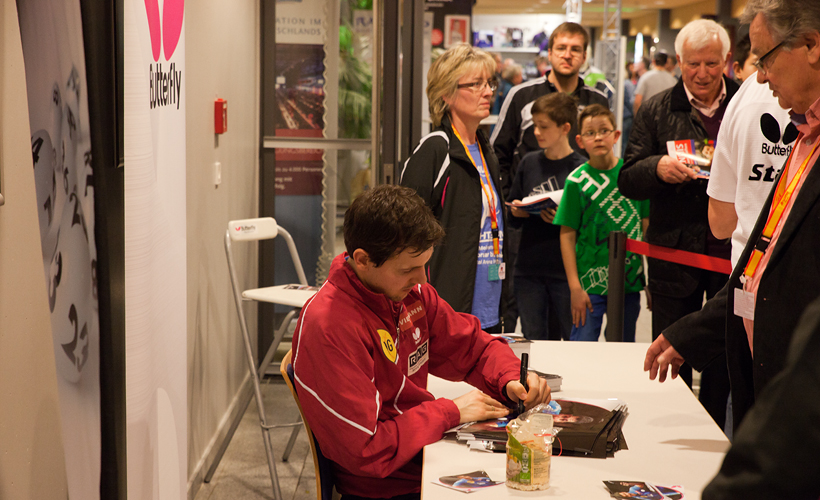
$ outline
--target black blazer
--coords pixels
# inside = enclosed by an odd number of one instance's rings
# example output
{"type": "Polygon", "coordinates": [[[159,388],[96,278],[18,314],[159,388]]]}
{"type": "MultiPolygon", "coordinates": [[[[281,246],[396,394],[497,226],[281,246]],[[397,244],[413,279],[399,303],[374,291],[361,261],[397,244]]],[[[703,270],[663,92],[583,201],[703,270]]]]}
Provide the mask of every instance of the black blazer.
{"type": "MultiPolygon", "coordinates": [[[[708,136],[699,114],[690,104],[681,79],[676,85],[648,99],[640,108],[634,120],[618,181],[618,188],[625,197],[638,200],[650,199],[649,225],[644,240],[651,244],[698,253],[705,253],[708,231],[708,199],[705,179],[698,179],[680,184],[670,184],[661,180],[656,173],[658,163],[667,152],[667,140],[693,139],[699,140],[708,136]]],[[[696,268],[649,258],[649,289],[652,293],[672,297],[685,297],[694,292],[699,284],[703,271],[696,268]]],[[[727,94],[723,105],[727,106],[739,88],[735,82],[723,76],[727,94]]]]}
{"type": "Polygon", "coordinates": [[[820,446],[820,386],[817,382],[820,378],[820,302],[815,301],[806,310],[793,336],[785,367],[763,390],[760,400],[748,413],[741,429],[734,433],[733,443],[725,458],[718,474],[703,491],[702,500],[729,500],[741,498],[745,500],[767,500],[775,498],[816,500],[820,495],[820,484],[817,480],[817,467],[809,465],[815,463],[817,450],[820,446]]]}
{"type": "Polygon", "coordinates": [[[734,315],[734,289],[740,288],[740,277],[767,220],[777,182],[775,182],[747,244],[726,286],[699,311],[686,316],[668,328],[663,334],[685,359],[696,369],[701,370],[725,351],[732,390],[733,414],[736,429],[763,388],[783,369],[789,344],[798,321],[805,308],[820,295],[820,161],[817,161],[809,172],[788,216],[771,256],[760,282],[755,305],[754,360],[751,355],[745,330],[741,318],[734,315]]]}

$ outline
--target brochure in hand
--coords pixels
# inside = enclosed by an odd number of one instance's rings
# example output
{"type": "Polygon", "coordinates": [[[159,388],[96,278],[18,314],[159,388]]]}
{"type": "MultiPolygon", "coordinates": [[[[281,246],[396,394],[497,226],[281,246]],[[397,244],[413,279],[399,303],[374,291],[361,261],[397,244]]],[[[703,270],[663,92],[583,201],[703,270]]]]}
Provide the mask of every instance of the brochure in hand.
{"type": "Polygon", "coordinates": [[[714,140],[706,139],[701,140],[685,140],[667,141],[667,151],[670,157],[674,158],[684,164],[699,168],[698,177],[705,178],[709,178],[712,159],[714,155],[715,144],[714,140]]]}
{"type": "Polygon", "coordinates": [[[483,470],[478,470],[467,473],[441,477],[433,483],[452,489],[468,493],[472,492],[476,490],[505,483],[503,481],[495,481],[483,470]]]}
{"type": "Polygon", "coordinates": [[[633,481],[603,481],[612,498],[626,498],[642,500],[663,500],[667,499],[676,500],[684,500],[684,490],[682,486],[677,485],[669,487],[664,486],[660,486],[645,482],[633,481]]]}
{"type": "Polygon", "coordinates": [[[510,202],[506,202],[507,205],[516,207],[524,210],[533,215],[539,215],[542,210],[547,208],[556,209],[560,203],[563,194],[563,190],[557,190],[541,194],[531,195],[523,198],[518,204],[514,205],[510,202]]]}

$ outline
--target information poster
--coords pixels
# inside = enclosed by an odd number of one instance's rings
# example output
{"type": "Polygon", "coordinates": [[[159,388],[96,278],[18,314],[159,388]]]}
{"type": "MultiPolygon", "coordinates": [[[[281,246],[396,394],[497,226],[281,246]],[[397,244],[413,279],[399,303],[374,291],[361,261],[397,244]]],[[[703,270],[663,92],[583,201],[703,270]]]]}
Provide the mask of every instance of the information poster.
{"type": "MultiPolygon", "coordinates": [[[[325,45],[328,37],[326,14],[328,3],[324,0],[276,0],[276,104],[278,109],[275,133],[277,137],[324,138],[326,99],[325,45]]],[[[321,149],[305,149],[277,148],[275,154],[276,163],[275,182],[275,210],[277,222],[290,231],[293,236],[308,278],[312,282],[321,247],[323,171],[325,150],[321,149]]],[[[289,259],[277,259],[274,271],[277,283],[296,282],[296,274],[289,259]]],[[[283,241],[276,241],[276,255],[288,255],[283,241]]]]}

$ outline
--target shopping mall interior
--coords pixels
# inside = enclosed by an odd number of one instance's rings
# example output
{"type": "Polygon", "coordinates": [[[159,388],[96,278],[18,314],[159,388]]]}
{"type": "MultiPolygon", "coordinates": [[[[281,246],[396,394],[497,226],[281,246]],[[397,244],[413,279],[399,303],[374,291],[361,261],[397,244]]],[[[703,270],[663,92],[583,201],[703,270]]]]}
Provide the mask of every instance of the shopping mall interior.
{"type": "MultiPolygon", "coordinates": [[[[340,225],[353,198],[371,186],[397,182],[402,163],[431,125],[424,88],[430,61],[453,43],[469,42],[524,66],[526,79],[537,77],[538,41],[567,19],[579,22],[592,35],[587,61],[606,75],[615,104],[623,87],[625,64],[663,49],[674,54],[674,37],[687,22],[705,17],[722,23],[734,39],[746,0],[216,0],[181,1],[3,0],[0,14],[0,374],[0,498],[175,499],[205,500],[275,498],[248,360],[271,362],[260,383],[269,424],[296,422],[300,414],[278,368],[296,321],[289,305],[236,298],[238,290],[296,283],[306,287],[322,285],[333,257],[345,250],[340,225]],[[285,237],[259,243],[231,240],[226,234],[232,223],[270,216],[292,236],[304,273],[297,273],[285,237]],[[74,234],[86,233],[77,256],[66,251],[74,234]],[[245,343],[236,304],[244,308],[250,344],[245,343]],[[266,357],[282,323],[285,339],[266,357]],[[230,271],[225,247],[231,246],[233,266],[230,271]],[[74,271],[72,260],[82,260],[82,269],[74,271]]],[[[281,459],[292,433],[289,426],[270,432],[280,499],[304,499],[316,497],[314,464],[307,437],[300,431],[287,461],[281,459]]],[[[637,343],[651,342],[650,314],[645,308],[638,323],[637,343]]]]}

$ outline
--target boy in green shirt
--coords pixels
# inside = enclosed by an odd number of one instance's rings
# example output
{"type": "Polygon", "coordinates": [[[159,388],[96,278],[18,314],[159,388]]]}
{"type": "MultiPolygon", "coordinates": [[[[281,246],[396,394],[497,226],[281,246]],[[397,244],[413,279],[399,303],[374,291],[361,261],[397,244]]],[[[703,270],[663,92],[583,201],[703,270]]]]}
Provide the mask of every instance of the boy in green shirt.
{"type": "MultiPolygon", "coordinates": [[[[607,303],[608,269],[608,253],[607,242],[610,231],[624,231],[628,238],[640,240],[648,224],[649,200],[639,201],[628,199],[621,195],[617,187],[617,180],[623,161],[615,156],[613,148],[621,133],[615,129],[615,118],[611,111],[599,104],[585,107],[579,118],[579,134],[576,138],[577,142],[590,156],[589,161],[576,169],[567,177],[563,196],[553,223],[561,226],[560,245],[571,294],[572,323],[571,340],[597,341],[607,303]]],[[[624,341],[634,342],[636,325],[640,309],[640,292],[644,287],[643,262],[641,255],[626,252],[625,282],[624,341]]]]}

